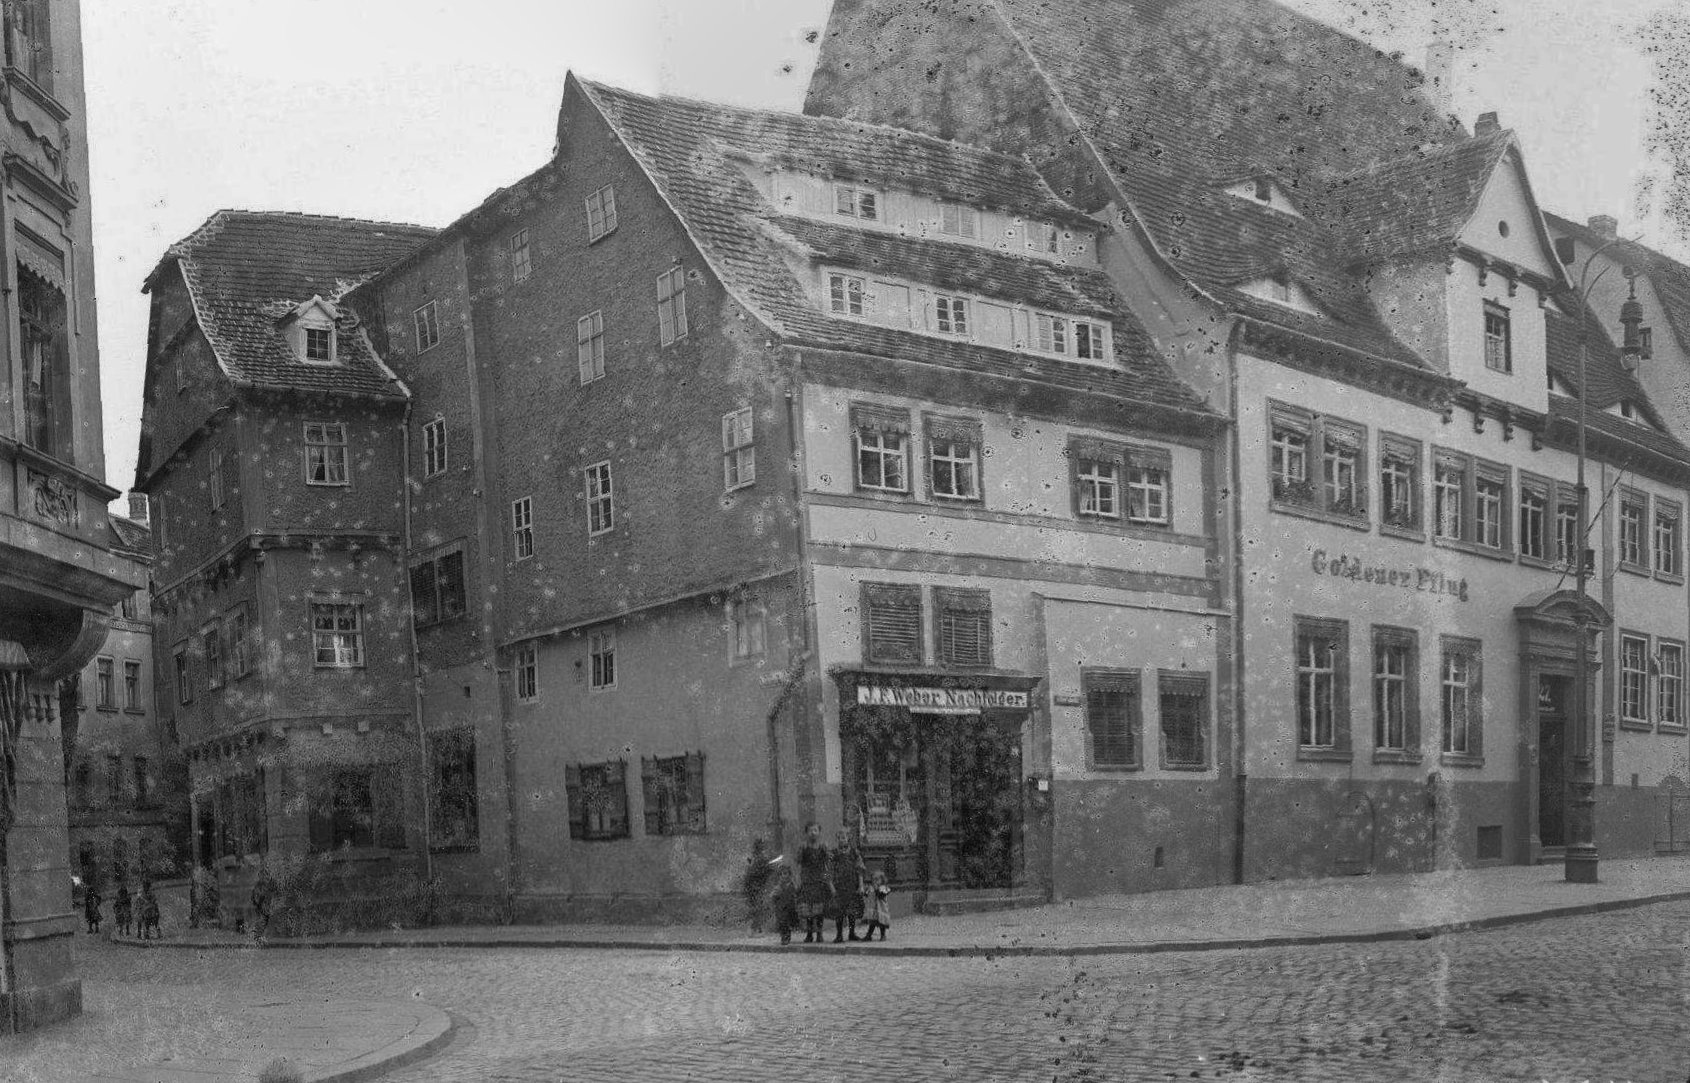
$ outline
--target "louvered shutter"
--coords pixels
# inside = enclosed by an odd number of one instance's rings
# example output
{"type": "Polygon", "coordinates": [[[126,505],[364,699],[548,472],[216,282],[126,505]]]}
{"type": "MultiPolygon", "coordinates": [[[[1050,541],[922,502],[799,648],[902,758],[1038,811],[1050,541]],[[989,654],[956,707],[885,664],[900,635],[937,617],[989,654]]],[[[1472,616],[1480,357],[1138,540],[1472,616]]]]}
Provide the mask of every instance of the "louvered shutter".
{"type": "Polygon", "coordinates": [[[566,765],[565,774],[566,793],[570,838],[582,840],[585,836],[585,807],[582,790],[581,770],[577,764],[566,765]]]}
{"type": "Polygon", "coordinates": [[[438,598],[439,604],[438,619],[446,619],[462,615],[465,611],[464,557],[461,550],[443,555],[438,562],[438,598]]]}
{"type": "Polygon", "coordinates": [[[1089,682],[1086,692],[1087,704],[1087,722],[1092,736],[1093,764],[1104,767],[1135,766],[1137,762],[1136,749],[1136,733],[1138,713],[1138,682],[1129,677],[1111,677],[1089,682]]]}
{"type": "Polygon", "coordinates": [[[410,572],[410,583],[413,600],[415,623],[420,626],[432,623],[438,618],[436,606],[435,579],[435,568],[433,562],[424,562],[413,567],[410,572]]]}
{"type": "Polygon", "coordinates": [[[682,825],[687,830],[702,833],[706,830],[706,796],[704,784],[704,753],[696,752],[685,756],[684,790],[678,797],[677,805],[682,814],[682,825]]]}
{"type": "Polygon", "coordinates": [[[605,765],[605,784],[602,798],[606,803],[606,836],[614,838],[626,837],[629,833],[629,809],[627,793],[625,760],[614,760],[605,765]]]}
{"type": "Polygon", "coordinates": [[[992,652],[991,605],[989,591],[939,588],[935,593],[935,608],[938,614],[937,637],[941,660],[947,664],[966,666],[982,666],[991,664],[992,652]]]}
{"type": "Polygon", "coordinates": [[[870,662],[918,664],[923,660],[920,587],[897,586],[886,584],[865,584],[863,606],[867,656],[870,662]]]}

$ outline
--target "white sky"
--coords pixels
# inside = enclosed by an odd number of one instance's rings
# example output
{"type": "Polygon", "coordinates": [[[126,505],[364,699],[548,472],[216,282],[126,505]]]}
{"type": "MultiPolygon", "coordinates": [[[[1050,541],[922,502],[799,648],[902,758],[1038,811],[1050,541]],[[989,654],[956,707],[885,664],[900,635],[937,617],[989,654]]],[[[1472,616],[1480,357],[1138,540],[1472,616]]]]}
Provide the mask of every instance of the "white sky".
{"type": "MultiPolygon", "coordinates": [[[[415,0],[84,0],[83,10],[108,481],[125,490],[133,482],[148,312],[140,283],[167,246],[222,207],[291,210],[444,225],[498,187],[543,164],[550,151],[565,71],[639,90],[798,109],[816,50],[803,37],[824,25],[830,0],[483,0],[473,5],[415,0]]],[[[1671,0],[1289,0],[1291,5],[1419,63],[1436,28],[1453,29],[1460,47],[1455,108],[1467,123],[1488,109],[1521,134],[1539,202],[1574,219],[1614,212],[1635,232],[1630,192],[1642,170],[1649,67],[1626,40],[1626,30],[1671,0]]]]}

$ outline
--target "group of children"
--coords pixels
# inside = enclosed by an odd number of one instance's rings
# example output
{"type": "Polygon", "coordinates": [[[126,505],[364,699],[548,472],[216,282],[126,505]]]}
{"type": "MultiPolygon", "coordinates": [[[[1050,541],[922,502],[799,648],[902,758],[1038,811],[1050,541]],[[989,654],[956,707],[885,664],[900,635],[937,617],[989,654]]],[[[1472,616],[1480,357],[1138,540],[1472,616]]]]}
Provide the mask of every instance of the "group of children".
{"type": "Polygon", "coordinates": [[[820,827],[813,822],[806,825],[806,840],[796,863],[786,865],[775,898],[776,922],[782,944],[790,944],[794,933],[802,924],[805,943],[825,943],[824,922],[831,917],[835,924],[835,943],[872,939],[876,929],[884,943],[891,919],[889,897],[891,890],[882,871],[868,875],[860,852],[849,832],[841,829],[832,852],[820,843],[820,827]],[[860,938],[857,932],[857,922],[866,921],[867,929],[860,938]]]}
{"type": "MultiPolygon", "coordinates": [[[[126,884],[120,884],[113,902],[113,916],[119,935],[132,935],[137,902],[139,906],[139,934],[141,939],[161,939],[159,905],[150,880],[143,880],[139,895],[132,899],[126,884]]],[[[98,934],[101,928],[103,899],[91,883],[85,888],[84,911],[88,933],[98,934]]]]}

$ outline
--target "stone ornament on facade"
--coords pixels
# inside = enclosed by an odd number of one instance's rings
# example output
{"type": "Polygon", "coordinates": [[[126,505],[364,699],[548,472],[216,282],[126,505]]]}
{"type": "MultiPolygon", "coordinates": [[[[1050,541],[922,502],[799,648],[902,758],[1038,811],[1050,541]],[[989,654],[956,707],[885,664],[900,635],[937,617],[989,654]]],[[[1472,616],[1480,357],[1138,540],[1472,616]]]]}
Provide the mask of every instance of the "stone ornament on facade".
{"type": "Polygon", "coordinates": [[[32,511],[36,518],[73,527],[77,524],[77,507],[75,490],[53,476],[30,470],[28,474],[29,487],[32,493],[32,511]]]}

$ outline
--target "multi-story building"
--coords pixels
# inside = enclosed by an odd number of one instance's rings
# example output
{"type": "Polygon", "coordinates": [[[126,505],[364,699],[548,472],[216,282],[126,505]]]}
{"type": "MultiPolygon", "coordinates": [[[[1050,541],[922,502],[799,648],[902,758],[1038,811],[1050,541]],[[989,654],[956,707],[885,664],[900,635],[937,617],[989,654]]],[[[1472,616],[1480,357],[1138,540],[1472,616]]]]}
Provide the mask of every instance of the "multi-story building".
{"type": "Polygon", "coordinates": [[[405,389],[371,349],[356,315],[340,303],[344,291],[434,234],[424,228],[309,216],[225,211],[171,249],[146,281],[153,299],[142,435],[135,488],[152,500],[155,680],[161,714],[189,759],[195,860],[226,869],[224,896],[239,900],[260,856],[320,854],[340,872],[381,873],[412,846],[408,804],[417,764],[411,693],[411,638],[403,547],[405,389]]]}
{"type": "MultiPolygon", "coordinates": [[[[918,12],[888,0],[839,0],[834,8],[806,111],[910,127],[1024,156],[1100,223],[1100,262],[1182,376],[1234,423],[1223,476],[1234,608],[1238,786],[1232,875],[1240,879],[1544,858],[1563,842],[1569,719],[1600,713],[1596,810],[1603,853],[1647,852],[1654,844],[1657,789],[1685,769],[1683,686],[1687,623],[1682,524],[1690,457],[1598,326],[1588,327],[1589,373],[1578,382],[1582,301],[1550,242],[1516,141],[1489,115],[1471,132],[1454,120],[1419,71],[1268,0],[1228,4],[980,3],[918,12]],[[1602,631],[1587,703],[1573,701],[1581,627],[1602,631]],[[1589,517],[1576,511],[1580,403],[1588,432],[1589,517]],[[1596,555],[1589,594],[1578,597],[1572,566],[1588,548],[1596,555]]],[[[1618,303],[1594,296],[1604,320],[1618,303]]]]}
{"type": "Polygon", "coordinates": [[[113,552],[105,505],[119,494],[103,480],[104,470],[79,6],[78,0],[19,0],[4,7],[4,118],[0,120],[0,182],[6,195],[0,214],[0,270],[4,283],[0,409],[0,766],[8,782],[0,788],[0,1033],[36,1026],[80,1011],[81,988],[73,973],[71,938],[78,926],[71,905],[61,732],[66,685],[101,648],[112,609],[145,582],[137,563],[113,552]]]}

